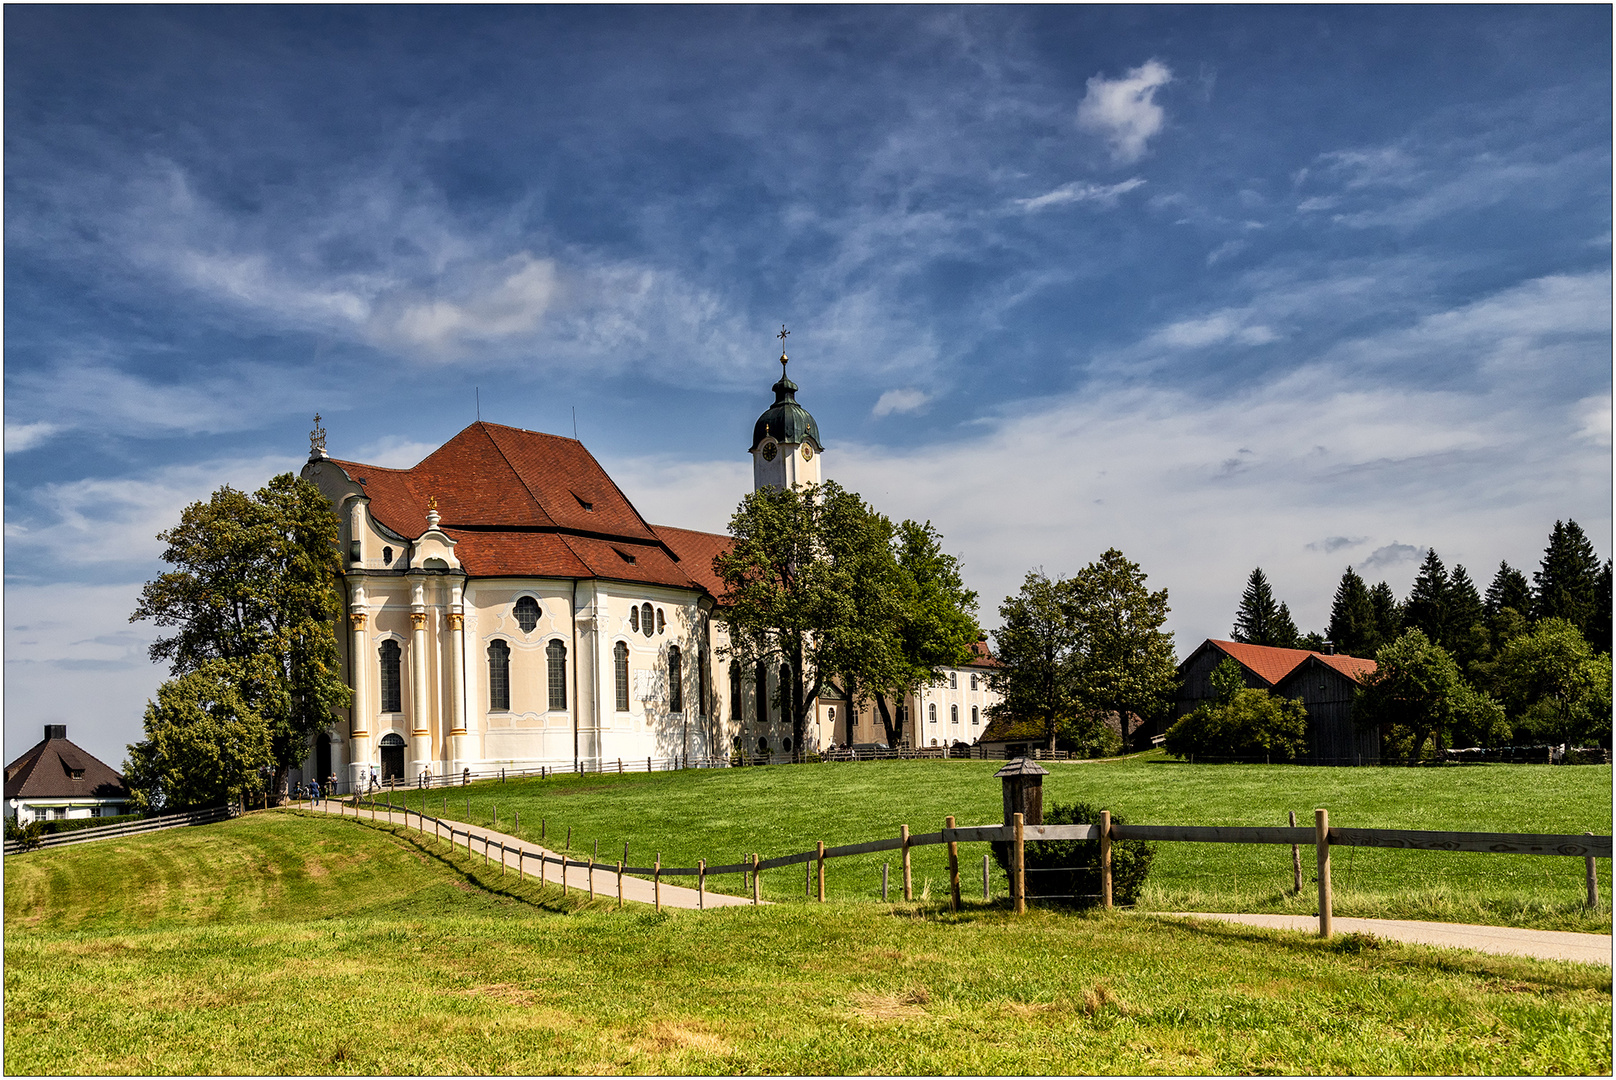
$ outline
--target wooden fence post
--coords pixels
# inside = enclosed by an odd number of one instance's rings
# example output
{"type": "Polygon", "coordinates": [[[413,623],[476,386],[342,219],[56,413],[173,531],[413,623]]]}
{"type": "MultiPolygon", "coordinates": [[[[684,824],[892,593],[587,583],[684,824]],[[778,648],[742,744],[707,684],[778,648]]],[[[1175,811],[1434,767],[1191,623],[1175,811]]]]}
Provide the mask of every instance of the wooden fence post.
{"type": "Polygon", "coordinates": [[[901,847],[901,858],[904,898],[905,902],[913,902],[912,872],[910,849],[910,834],[908,825],[904,824],[900,827],[901,847]]]}
{"type": "Polygon", "coordinates": [[[591,901],[594,899],[593,876],[593,872],[595,864],[595,857],[592,855],[589,861],[588,870],[588,894],[591,901]]]}
{"type": "Polygon", "coordinates": [[[623,877],[624,863],[619,861],[617,867],[617,909],[621,911],[623,902],[623,877]]]}
{"type": "Polygon", "coordinates": [[[753,853],[752,866],[752,902],[754,906],[760,903],[760,891],[759,869],[760,857],[758,853],[753,853]]]}
{"type": "Polygon", "coordinates": [[[653,880],[654,894],[654,903],[655,909],[659,914],[660,910],[660,851],[655,856],[653,880]]]}
{"type": "MultiPolygon", "coordinates": [[[[1294,891],[1299,894],[1303,888],[1301,861],[1299,844],[1291,844],[1292,855],[1294,891]]],[[[1289,827],[1296,828],[1296,816],[1294,811],[1289,811],[1289,827]]]]}
{"type": "Polygon", "coordinates": [[[1016,812],[1013,816],[1012,868],[1013,872],[1012,888],[1013,896],[1013,909],[1016,914],[1023,914],[1026,910],[1024,863],[1024,815],[1016,812]]]}
{"type": "Polygon", "coordinates": [[[820,903],[825,902],[825,859],[824,855],[825,847],[823,840],[819,840],[817,844],[817,898],[820,903]]]}
{"type": "Polygon", "coordinates": [[[698,858],[698,910],[704,910],[705,888],[705,858],[698,858]]]}
{"type": "Polygon", "coordinates": [[[1331,935],[1332,900],[1330,860],[1328,809],[1318,807],[1315,811],[1315,842],[1317,859],[1319,936],[1326,939],[1331,935]]]}
{"type": "Polygon", "coordinates": [[[520,832],[520,817],[519,810],[514,812],[514,833],[519,836],[520,832]]]}
{"type": "Polygon", "coordinates": [[[565,854],[562,854],[559,859],[560,863],[562,892],[563,896],[566,896],[568,892],[567,870],[568,862],[565,854]]]}
{"type": "Polygon", "coordinates": [[[506,848],[502,841],[498,844],[501,848],[501,878],[505,877],[506,865],[505,861],[506,857],[506,848]]]}
{"type": "Polygon", "coordinates": [[[1109,911],[1113,905],[1112,858],[1111,843],[1111,816],[1109,810],[1102,810],[1100,814],[1100,877],[1102,908],[1109,911]]]}
{"type": "MultiPolygon", "coordinates": [[[[1599,887],[1595,861],[1594,857],[1590,856],[1585,859],[1586,869],[1587,907],[1591,910],[1598,911],[1600,906],[1599,887]]],[[[1594,835],[1589,832],[1584,835],[1594,835]]]]}
{"type": "Polygon", "coordinates": [[[951,815],[945,818],[945,829],[950,838],[947,844],[950,880],[950,893],[951,911],[959,912],[961,906],[960,881],[958,858],[958,844],[952,837],[955,826],[955,817],[951,815]]]}
{"type": "Polygon", "coordinates": [[[564,851],[570,852],[570,848],[572,836],[572,828],[570,825],[567,830],[566,842],[564,851]]]}

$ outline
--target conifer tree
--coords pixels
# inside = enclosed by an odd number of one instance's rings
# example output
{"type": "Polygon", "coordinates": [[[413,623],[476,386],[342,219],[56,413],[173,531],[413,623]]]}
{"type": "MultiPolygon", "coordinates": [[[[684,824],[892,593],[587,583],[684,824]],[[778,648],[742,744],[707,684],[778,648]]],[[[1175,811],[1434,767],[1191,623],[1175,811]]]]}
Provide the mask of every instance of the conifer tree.
{"type": "Polygon", "coordinates": [[[1280,602],[1269,644],[1284,648],[1298,648],[1302,646],[1301,636],[1286,603],[1280,602]]]}
{"type": "Polygon", "coordinates": [[[1403,605],[1398,602],[1388,584],[1384,580],[1375,586],[1370,595],[1375,617],[1375,624],[1378,637],[1377,649],[1395,640],[1401,635],[1404,619],[1403,605]]]}
{"type": "Polygon", "coordinates": [[[1524,574],[1512,567],[1505,561],[1501,561],[1487,592],[1483,604],[1489,639],[1489,652],[1494,655],[1511,639],[1528,631],[1533,605],[1530,585],[1524,574]]]}
{"type": "Polygon", "coordinates": [[[1273,645],[1279,616],[1279,611],[1266,577],[1260,567],[1253,570],[1241,599],[1232,633],[1235,641],[1248,644],[1273,645]]]}
{"type": "Polygon", "coordinates": [[[1416,578],[1404,608],[1404,625],[1406,629],[1419,629],[1431,643],[1446,649],[1450,634],[1451,584],[1449,576],[1441,560],[1433,549],[1428,549],[1427,555],[1416,578]]]}
{"type": "Polygon", "coordinates": [[[1471,663],[1484,657],[1488,650],[1488,636],[1483,602],[1463,565],[1456,564],[1450,583],[1449,594],[1449,640],[1443,644],[1459,665],[1462,672],[1469,672],[1471,663]]]}
{"type": "Polygon", "coordinates": [[[1569,519],[1563,523],[1557,520],[1539,570],[1533,574],[1535,604],[1533,614],[1537,619],[1563,618],[1577,628],[1592,641],[1597,604],[1596,594],[1601,567],[1591,544],[1575,521],[1569,519]]]}
{"type": "Polygon", "coordinates": [[[1345,571],[1335,593],[1327,634],[1338,652],[1359,657],[1370,657],[1381,643],[1374,604],[1368,587],[1362,578],[1349,566],[1345,571]]]}
{"type": "Polygon", "coordinates": [[[1612,650],[1612,561],[1607,558],[1596,581],[1595,611],[1589,643],[1597,651],[1609,655],[1612,650]]]}

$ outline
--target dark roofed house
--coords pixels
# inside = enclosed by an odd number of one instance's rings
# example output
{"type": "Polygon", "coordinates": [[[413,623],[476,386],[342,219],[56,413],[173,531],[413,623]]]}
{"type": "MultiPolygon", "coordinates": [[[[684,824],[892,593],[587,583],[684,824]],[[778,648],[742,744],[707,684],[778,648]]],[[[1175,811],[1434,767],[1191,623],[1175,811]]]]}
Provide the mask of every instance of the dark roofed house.
{"type": "Polygon", "coordinates": [[[127,812],[131,796],[122,775],[66,738],[66,725],[51,724],[44,727],[44,739],[5,767],[6,815],[25,825],[33,821],[112,816],[127,812]]]}
{"type": "Polygon", "coordinates": [[[1298,763],[1322,765],[1379,764],[1381,749],[1380,732],[1357,730],[1352,718],[1352,707],[1358,679],[1376,669],[1374,660],[1338,654],[1263,646],[1209,638],[1179,665],[1181,681],[1173,718],[1182,717],[1213,697],[1210,675],[1226,656],[1239,663],[1248,688],[1261,689],[1302,702],[1309,715],[1309,750],[1298,763]]]}

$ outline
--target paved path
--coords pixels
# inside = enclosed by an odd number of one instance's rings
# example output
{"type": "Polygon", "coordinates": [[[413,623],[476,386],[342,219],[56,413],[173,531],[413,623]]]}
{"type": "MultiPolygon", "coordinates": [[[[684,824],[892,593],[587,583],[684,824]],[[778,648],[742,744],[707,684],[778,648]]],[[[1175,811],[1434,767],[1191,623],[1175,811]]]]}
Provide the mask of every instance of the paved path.
{"type": "MultiPolygon", "coordinates": [[[[1333,917],[1333,934],[1362,933],[1389,940],[1475,950],[1489,953],[1518,955],[1612,966],[1613,938],[1609,935],[1421,921],[1333,917]]],[[[1259,927],[1317,933],[1317,916],[1267,914],[1175,913],[1175,917],[1221,920],[1259,927]]]]}
{"type": "MultiPolygon", "coordinates": [[[[598,863],[592,873],[575,852],[565,867],[559,853],[489,828],[440,819],[439,837],[454,829],[456,846],[465,846],[469,832],[472,855],[483,854],[488,860],[502,859],[509,870],[587,893],[592,879],[595,896],[616,899],[619,879],[614,864],[598,863]]],[[[750,898],[699,890],[691,887],[670,884],[665,877],[660,885],[660,901],[663,907],[695,909],[750,905],[750,898]]],[[[656,903],[657,885],[649,879],[626,875],[622,876],[623,900],[647,904],[656,903]]],[[[390,815],[384,806],[375,811],[374,820],[416,829],[419,819],[415,811],[393,810],[390,815]]],[[[296,807],[352,817],[354,812],[331,800],[313,808],[306,803],[292,804],[296,807]]],[[[372,811],[367,807],[358,813],[360,820],[372,821],[372,811]]],[[[428,822],[424,835],[433,835],[433,826],[428,822]]],[[[680,876],[675,880],[694,881],[694,876],[680,876]]]]}

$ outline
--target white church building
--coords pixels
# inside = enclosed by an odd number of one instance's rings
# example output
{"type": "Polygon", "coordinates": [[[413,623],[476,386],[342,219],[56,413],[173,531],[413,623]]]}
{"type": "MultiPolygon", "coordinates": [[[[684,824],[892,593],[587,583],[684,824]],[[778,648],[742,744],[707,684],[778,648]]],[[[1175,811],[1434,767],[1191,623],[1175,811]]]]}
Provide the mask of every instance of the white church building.
{"type": "MultiPolygon", "coordinates": [[[[372,774],[413,784],[424,772],[440,778],[496,768],[593,767],[610,761],[725,756],[735,747],[784,755],[848,739],[845,709],[835,701],[816,701],[802,748],[791,747],[791,723],[773,703],[775,671],[760,695],[755,672],[734,672],[720,653],[724,630],[713,614],[724,587],[711,568],[729,537],[648,523],[582,444],[573,439],[478,421],[411,468],[393,469],[329,457],[317,426],[303,474],[330,499],[340,518],[348,622],[342,637],[344,671],[354,694],[350,714],[317,738],[302,776],[364,784],[372,774]]],[[[822,447],[816,421],[799,403],[783,357],[774,403],[755,422],[751,449],[756,487],[819,483],[822,447]]],[[[921,745],[946,733],[969,742],[981,731],[961,723],[957,723],[906,736],[921,745]]],[[[914,694],[905,711],[920,718],[941,687],[914,694]]],[[[980,667],[974,662],[943,678],[976,686],[980,667]]]]}

